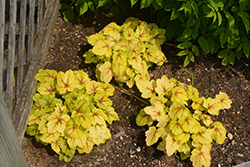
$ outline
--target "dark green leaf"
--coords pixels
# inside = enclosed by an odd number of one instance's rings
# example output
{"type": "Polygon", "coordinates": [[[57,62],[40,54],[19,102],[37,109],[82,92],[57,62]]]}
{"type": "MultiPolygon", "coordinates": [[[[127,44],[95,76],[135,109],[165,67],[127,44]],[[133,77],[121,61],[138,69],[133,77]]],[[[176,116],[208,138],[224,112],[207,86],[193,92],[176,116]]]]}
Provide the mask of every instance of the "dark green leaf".
{"type": "Polygon", "coordinates": [[[167,27],[165,26],[169,25],[169,16],[168,15],[166,16],[161,20],[160,27],[167,27]]]}
{"type": "Polygon", "coordinates": [[[218,54],[218,58],[225,58],[229,56],[225,53],[221,54],[218,54]]]}
{"type": "Polygon", "coordinates": [[[69,6],[67,4],[63,3],[60,5],[60,10],[64,10],[68,8],[69,6]]]}
{"type": "Polygon", "coordinates": [[[228,12],[226,11],[224,12],[227,19],[229,23],[229,28],[232,32],[233,30],[233,28],[235,24],[235,22],[234,17],[228,12]]]}
{"type": "Polygon", "coordinates": [[[214,47],[215,42],[214,42],[213,38],[208,38],[207,41],[209,45],[209,51],[212,53],[214,53],[214,51],[215,45],[214,47]]]}
{"type": "Polygon", "coordinates": [[[83,15],[86,11],[87,13],[88,7],[88,5],[86,1],[85,3],[81,5],[80,10],[79,16],[83,15]]]}
{"type": "Polygon", "coordinates": [[[197,55],[195,56],[199,56],[199,52],[198,48],[194,45],[192,45],[192,52],[193,52],[197,55]]]}
{"type": "Polygon", "coordinates": [[[131,8],[132,7],[136,4],[138,0],[130,0],[131,4],[131,8]]]}
{"type": "Polygon", "coordinates": [[[179,13],[179,12],[175,10],[175,7],[171,12],[171,16],[170,20],[173,20],[178,18],[180,14],[179,13]]]}
{"type": "Polygon", "coordinates": [[[225,27],[222,27],[218,29],[215,31],[214,30],[213,36],[217,36],[221,34],[225,29],[225,27]]]}
{"type": "Polygon", "coordinates": [[[235,55],[238,60],[240,60],[242,56],[242,51],[240,50],[241,51],[237,51],[236,50],[235,55]]]}
{"type": "Polygon", "coordinates": [[[149,7],[153,1],[154,0],[141,0],[141,9],[144,8],[149,7]]]}
{"type": "Polygon", "coordinates": [[[191,4],[193,11],[193,12],[196,16],[197,18],[198,16],[199,9],[197,3],[194,1],[192,1],[191,4]]]}
{"type": "Polygon", "coordinates": [[[198,42],[203,51],[208,52],[209,50],[209,46],[207,40],[202,36],[201,35],[198,39],[198,42]]]}
{"type": "Polygon", "coordinates": [[[234,65],[235,59],[235,55],[233,51],[231,51],[229,55],[228,60],[231,65],[234,65]]]}
{"type": "Polygon", "coordinates": [[[75,2],[75,6],[80,5],[78,4],[82,4],[86,2],[86,0],[78,0],[75,2]]]}
{"type": "Polygon", "coordinates": [[[237,6],[233,6],[231,9],[232,12],[237,12],[238,11],[238,7],[237,6]]]}
{"type": "Polygon", "coordinates": [[[86,2],[88,3],[88,6],[91,10],[92,11],[95,13],[98,13],[98,9],[97,9],[95,4],[91,1],[86,2]]]}
{"type": "MultiPolygon", "coordinates": [[[[250,0],[239,0],[239,3],[240,11],[245,11],[247,8],[249,1],[250,0]]],[[[249,9],[249,8],[248,7],[248,9],[249,9]]]]}
{"type": "Polygon", "coordinates": [[[74,13],[72,9],[69,7],[68,6],[67,10],[64,11],[63,14],[64,21],[67,22],[74,17],[74,13]]]}
{"type": "Polygon", "coordinates": [[[177,56],[183,56],[188,54],[190,52],[187,50],[183,50],[179,52],[178,51],[177,56]]]}
{"type": "Polygon", "coordinates": [[[166,28],[166,35],[169,39],[173,39],[171,38],[173,37],[175,33],[175,29],[173,25],[169,24],[168,24],[166,28]]]}
{"type": "Polygon", "coordinates": [[[192,43],[190,42],[184,42],[182,43],[178,45],[177,44],[177,48],[181,49],[185,49],[191,47],[192,45],[192,43]]]}
{"type": "Polygon", "coordinates": [[[220,39],[221,47],[223,48],[224,43],[227,41],[228,37],[227,33],[226,32],[222,32],[220,35],[220,39]]]}
{"type": "Polygon", "coordinates": [[[224,66],[228,64],[228,57],[225,57],[222,61],[222,65],[224,65],[224,66]]]}
{"type": "Polygon", "coordinates": [[[218,12],[217,11],[218,19],[218,28],[221,24],[223,19],[222,18],[221,14],[218,12]]]}
{"type": "Polygon", "coordinates": [[[195,60],[194,56],[192,52],[189,52],[188,55],[190,61],[194,62],[195,60]]]}
{"type": "Polygon", "coordinates": [[[184,63],[184,65],[183,63],[184,67],[188,65],[190,61],[189,56],[188,54],[185,58],[184,63]]]}
{"type": "Polygon", "coordinates": [[[192,27],[195,23],[195,19],[194,18],[190,16],[187,21],[187,26],[185,27],[192,27]]]}
{"type": "Polygon", "coordinates": [[[97,8],[104,6],[109,0],[98,0],[98,4],[97,8]]]}
{"type": "Polygon", "coordinates": [[[240,12],[240,16],[245,26],[247,32],[247,34],[250,29],[249,22],[249,15],[245,12],[240,12]]]}
{"type": "Polygon", "coordinates": [[[243,52],[247,58],[249,58],[250,50],[250,48],[246,46],[243,46],[243,52]]]}
{"type": "Polygon", "coordinates": [[[110,8],[110,12],[112,16],[115,16],[118,12],[119,14],[119,8],[117,6],[113,6],[110,8]]]}

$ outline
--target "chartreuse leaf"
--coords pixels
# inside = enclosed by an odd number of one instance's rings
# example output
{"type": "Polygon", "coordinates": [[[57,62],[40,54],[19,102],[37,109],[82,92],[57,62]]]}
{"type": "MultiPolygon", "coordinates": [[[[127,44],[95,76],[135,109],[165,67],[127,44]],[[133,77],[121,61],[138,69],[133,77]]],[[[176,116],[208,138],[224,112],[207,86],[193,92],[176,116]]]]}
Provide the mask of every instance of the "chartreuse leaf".
{"type": "Polygon", "coordinates": [[[61,114],[63,115],[59,114],[61,113],[55,112],[53,113],[47,118],[48,122],[48,132],[51,133],[59,132],[59,133],[63,134],[66,127],[66,125],[68,121],[70,118],[70,116],[66,114],[61,114]]]}
{"type": "Polygon", "coordinates": [[[87,39],[89,43],[93,46],[94,46],[100,41],[104,40],[104,36],[102,34],[98,33],[94,34],[90,36],[87,36],[87,39]]]}
{"type": "Polygon", "coordinates": [[[170,82],[166,75],[164,75],[160,78],[162,79],[157,79],[156,83],[156,87],[155,89],[156,93],[158,93],[160,95],[166,95],[170,92],[169,91],[173,89],[174,85],[172,82],[170,82]]]}
{"type": "Polygon", "coordinates": [[[151,115],[146,114],[144,110],[143,109],[141,110],[140,111],[136,118],[136,124],[139,126],[141,126],[150,125],[148,126],[152,125],[153,121],[151,117],[149,116],[151,115]]]}
{"type": "Polygon", "coordinates": [[[114,36],[112,37],[119,35],[120,35],[118,30],[121,28],[114,22],[112,22],[109,24],[105,27],[104,26],[104,30],[103,28],[104,35],[111,36],[111,37],[114,36]]]}
{"type": "Polygon", "coordinates": [[[202,110],[206,109],[203,107],[204,99],[205,98],[196,98],[191,100],[193,100],[191,107],[195,110],[202,110]]]}
{"type": "Polygon", "coordinates": [[[210,151],[210,147],[206,145],[205,145],[200,149],[195,149],[190,153],[192,154],[190,159],[193,163],[193,166],[196,167],[200,167],[205,166],[203,167],[208,167],[210,166],[211,158],[210,151]]]}
{"type": "Polygon", "coordinates": [[[202,114],[198,117],[200,117],[200,119],[206,127],[209,127],[213,122],[212,118],[211,117],[211,116],[204,114],[202,114]]]}
{"type": "Polygon", "coordinates": [[[157,120],[166,113],[164,113],[164,108],[162,104],[158,102],[158,103],[153,104],[155,105],[148,106],[144,108],[144,112],[151,117],[153,121],[157,120]]]}
{"type": "Polygon", "coordinates": [[[98,145],[101,143],[105,143],[105,140],[111,138],[111,135],[109,130],[106,126],[106,124],[101,124],[103,125],[97,124],[95,124],[95,125],[91,127],[88,129],[89,133],[89,135],[93,138],[93,142],[98,145]]]}
{"type": "Polygon", "coordinates": [[[105,114],[103,110],[100,109],[95,107],[95,108],[92,109],[92,113],[90,115],[90,119],[92,120],[92,124],[94,125],[97,124],[102,125],[106,125],[105,119],[106,120],[108,119],[106,114],[105,114]]]}
{"type": "Polygon", "coordinates": [[[160,117],[159,116],[158,123],[156,126],[161,128],[165,128],[170,122],[171,121],[169,115],[164,115],[160,117]]]}
{"type": "Polygon", "coordinates": [[[78,147],[77,149],[80,154],[84,153],[88,153],[92,150],[95,143],[93,141],[92,137],[88,137],[90,136],[84,138],[84,142],[83,147],[78,147]]]}
{"type": "Polygon", "coordinates": [[[90,81],[90,77],[89,79],[88,74],[81,70],[78,70],[75,76],[79,83],[79,85],[78,89],[84,89],[82,88],[86,87],[86,86],[90,81]]]}
{"type": "Polygon", "coordinates": [[[154,96],[155,92],[155,89],[156,85],[154,80],[148,81],[141,81],[139,79],[137,83],[136,81],[136,84],[139,90],[142,94],[141,96],[144,98],[149,98],[153,96],[154,96]]]}
{"type": "Polygon", "coordinates": [[[150,103],[153,104],[158,103],[158,102],[162,104],[164,104],[169,100],[162,95],[159,96],[154,96],[150,99],[150,103]]]}
{"type": "Polygon", "coordinates": [[[199,132],[201,127],[198,121],[196,121],[193,117],[189,116],[185,118],[186,117],[183,117],[179,118],[178,123],[181,125],[182,129],[186,132],[195,133],[199,132]]]}
{"type": "Polygon", "coordinates": [[[26,131],[27,134],[31,136],[35,136],[37,132],[37,129],[38,125],[37,124],[33,124],[29,126],[27,126],[26,131]]]}
{"type": "Polygon", "coordinates": [[[56,88],[59,92],[60,94],[64,94],[68,91],[73,91],[74,87],[75,88],[81,87],[80,86],[72,70],[70,70],[65,73],[63,72],[59,72],[57,78],[57,83],[56,88]]]}
{"type": "Polygon", "coordinates": [[[114,74],[119,76],[120,75],[127,69],[127,54],[126,56],[125,52],[114,52],[112,58],[113,58],[112,63],[112,70],[114,73],[114,74]]]}
{"type": "Polygon", "coordinates": [[[39,86],[38,88],[37,86],[37,91],[42,95],[50,95],[55,96],[55,79],[53,78],[49,78],[46,82],[42,82],[39,86]]]}
{"type": "Polygon", "coordinates": [[[188,100],[187,93],[183,88],[179,87],[176,87],[172,89],[172,93],[171,100],[172,102],[181,103],[186,102],[184,101],[188,100]]]}
{"type": "Polygon", "coordinates": [[[190,85],[186,88],[189,88],[187,89],[187,93],[188,99],[189,99],[193,100],[199,98],[199,94],[198,90],[194,87],[190,85]]]}
{"type": "Polygon", "coordinates": [[[217,143],[222,144],[224,141],[226,137],[226,130],[223,126],[221,122],[215,122],[210,126],[213,128],[213,132],[212,132],[211,136],[217,143]]]}
{"type": "Polygon", "coordinates": [[[112,124],[113,121],[119,121],[120,120],[118,115],[115,111],[113,107],[109,107],[104,111],[107,117],[106,120],[109,124],[112,124]]]}
{"type": "Polygon", "coordinates": [[[109,99],[108,98],[105,94],[101,94],[99,93],[94,96],[94,101],[95,101],[97,106],[102,109],[106,109],[112,105],[112,101],[109,99]]]}
{"type": "Polygon", "coordinates": [[[169,127],[169,128],[174,135],[180,135],[183,131],[182,127],[181,126],[176,120],[172,120],[171,122],[170,120],[169,127]]]}
{"type": "Polygon", "coordinates": [[[106,83],[102,83],[101,86],[101,88],[105,91],[103,92],[107,95],[105,96],[112,96],[115,89],[114,88],[112,85],[106,83]]]}
{"type": "Polygon", "coordinates": [[[35,79],[39,81],[40,82],[45,82],[50,78],[51,78],[55,79],[57,76],[57,72],[55,70],[51,70],[47,69],[46,70],[42,69],[40,69],[38,73],[35,75],[35,79]]]}
{"type": "Polygon", "coordinates": [[[42,134],[40,140],[46,143],[52,143],[56,142],[60,135],[60,133],[59,132],[56,132],[52,133],[46,133],[42,134]]]}
{"type": "Polygon", "coordinates": [[[189,154],[189,152],[190,154],[191,144],[190,140],[187,142],[181,143],[179,149],[178,147],[178,152],[181,152],[185,154],[189,154]]]}
{"type": "Polygon", "coordinates": [[[135,69],[135,71],[143,75],[145,75],[147,72],[147,66],[146,61],[142,60],[141,57],[133,57],[133,58],[128,60],[128,63],[133,67],[131,68],[135,69]]]}
{"type": "Polygon", "coordinates": [[[155,126],[152,126],[148,128],[150,129],[146,131],[145,134],[146,138],[146,142],[147,146],[150,146],[157,142],[160,137],[162,134],[160,133],[162,133],[158,128],[157,130],[155,126]]]}
{"type": "Polygon", "coordinates": [[[103,93],[103,89],[101,87],[101,83],[97,82],[92,80],[93,81],[88,82],[90,83],[86,85],[86,92],[87,94],[91,94],[91,95],[95,93],[103,93]]]}
{"type": "Polygon", "coordinates": [[[146,22],[142,22],[137,28],[134,34],[136,38],[140,39],[142,41],[148,41],[152,36],[151,34],[150,36],[150,31],[149,27],[148,27],[146,22]]]}
{"type": "Polygon", "coordinates": [[[113,77],[113,73],[112,71],[111,64],[110,62],[106,62],[103,64],[99,64],[97,67],[97,68],[100,72],[100,79],[106,83],[109,83],[113,77]]]}
{"type": "Polygon", "coordinates": [[[219,94],[217,94],[215,98],[218,99],[220,104],[221,104],[221,109],[225,108],[226,109],[232,108],[231,107],[232,101],[231,101],[226,93],[220,91],[219,94]]]}
{"type": "Polygon", "coordinates": [[[104,40],[99,40],[94,46],[92,50],[93,53],[97,55],[103,55],[108,58],[112,55],[112,50],[108,41],[104,40]]]}
{"type": "Polygon", "coordinates": [[[177,135],[173,135],[173,137],[177,142],[181,144],[184,143],[188,142],[190,138],[190,133],[183,131],[181,134],[177,135]]]}
{"type": "Polygon", "coordinates": [[[186,108],[184,104],[174,103],[170,106],[169,111],[169,113],[168,113],[171,119],[173,120],[177,120],[177,119],[182,117],[185,118],[189,116],[190,114],[190,112],[188,108],[186,108]]]}
{"type": "Polygon", "coordinates": [[[219,110],[221,109],[221,105],[219,99],[213,99],[209,97],[209,98],[205,100],[203,106],[207,109],[208,113],[212,114],[213,115],[219,115],[219,110]]]}
{"type": "Polygon", "coordinates": [[[212,141],[211,134],[211,130],[204,128],[206,127],[201,127],[198,133],[196,133],[192,134],[192,138],[195,143],[205,143],[205,144],[207,143],[211,143],[212,141]]]}
{"type": "Polygon", "coordinates": [[[170,156],[176,152],[180,146],[174,138],[169,134],[168,134],[165,140],[166,141],[166,145],[167,155],[170,156]]]}
{"type": "Polygon", "coordinates": [[[65,136],[69,138],[80,138],[82,133],[83,133],[83,131],[84,129],[77,125],[73,120],[74,119],[71,119],[68,121],[66,126],[67,126],[64,133],[65,133],[65,136]]]}

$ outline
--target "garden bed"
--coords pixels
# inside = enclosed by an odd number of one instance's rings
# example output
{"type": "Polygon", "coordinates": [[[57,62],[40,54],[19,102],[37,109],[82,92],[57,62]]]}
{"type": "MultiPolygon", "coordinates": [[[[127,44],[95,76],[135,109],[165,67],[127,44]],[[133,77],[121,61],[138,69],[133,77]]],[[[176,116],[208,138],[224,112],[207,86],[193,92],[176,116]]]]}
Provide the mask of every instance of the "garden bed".
{"type": "MultiPolygon", "coordinates": [[[[250,151],[249,147],[250,141],[250,126],[249,122],[250,112],[250,60],[243,58],[240,62],[236,61],[235,65],[222,66],[220,60],[214,57],[201,55],[195,59],[195,63],[190,63],[187,67],[183,67],[184,58],[175,56],[179,50],[174,47],[176,43],[168,41],[162,45],[162,49],[166,56],[168,61],[161,67],[154,67],[150,69],[150,76],[154,79],[160,78],[163,74],[169,78],[173,77],[184,83],[191,84],[192,80],[191,76],[186,72],[180,69],[185,69],[193,73],[194,79],[194,86],[200,91],[200,96],[209,97],[213,97],[221,91],[227,93],[233,102],[230,109],[220,111],[220,115],[213,117],[213,120],[222,122],[227,131],[227,137],[222,145],[213,143],[211,154],[212,158],[211,163],[211,167],[226,166],[233,166],[250,160],[250,151]]],[[[29,164],[34,167],[55,166],[149,166],[167,166],[171,167],[184,166],[193,166],[189,160],[181,161],[178,155],[168,156],[162,152],[157,150],[155,146],[147,147],[145,141],[145,132],[148,127],[138,127],[135,122],[136,116],[145,104],[129,95],[131,92],[126,86],[120,87],[114,82],[110,83],[116,87],[114,94],[111,98],[114,107],[120,118],[120,121],[115,121],[110,127],[112,138],[105,143],[95,147],[89,154],[75,155],[71,161],[67,163],[58,161],[58,155],[53,152],[49,146],[44,146],[35,142],[35,138],[25,135],[22,145],[29,164]]],[[[92,79],[95,79],[95,65],[84,64],[84,58],[81,56],[91,47],[87,42],[86,37],[99,31],[109,23],[113,21],[120,25],[130,16],[138,18],[149,23],[155,22],[155,16],[151,16],[147,10],[134,10],[132,11],[122,11],[113,18],[109,13],[103,11],[96,15],[91,12],[87,12],[84,17],[74,19],[74,21],[65,23],[62,19],[61,15],[58,16],[47,55],[45,64],[45,68],[52,69],[59,71],[76,70],[81,69],[89,74],[92,79]]],[[[133,91],[135,95],[140,96],[134,87],[133,91]]]]}

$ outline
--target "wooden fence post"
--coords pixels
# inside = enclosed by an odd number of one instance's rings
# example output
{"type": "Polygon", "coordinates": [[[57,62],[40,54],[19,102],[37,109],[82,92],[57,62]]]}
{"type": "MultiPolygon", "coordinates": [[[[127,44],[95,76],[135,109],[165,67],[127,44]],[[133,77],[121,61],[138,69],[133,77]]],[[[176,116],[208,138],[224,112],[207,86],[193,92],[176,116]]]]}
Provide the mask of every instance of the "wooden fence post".
{"type": "Polygon", "coordinates": [[[19,141],[16,134],[15,129],[10,118],[10,116],[4,100],[1,93],[0,94],[0,166],[3,167],[28,167],[28,165],[19,141]]]}

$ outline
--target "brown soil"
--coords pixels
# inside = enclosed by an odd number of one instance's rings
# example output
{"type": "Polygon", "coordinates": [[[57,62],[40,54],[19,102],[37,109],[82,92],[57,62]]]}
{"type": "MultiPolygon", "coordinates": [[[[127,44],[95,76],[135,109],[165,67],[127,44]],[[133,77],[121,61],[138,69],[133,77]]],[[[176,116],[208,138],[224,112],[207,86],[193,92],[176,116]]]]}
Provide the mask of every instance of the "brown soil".
{"type": "MultiPolygon", "coordinates": [[[[207,56],[201,55],[195,59],[195,63],[190,63],[187,67],[183,67],[184,58],[175,56],[178,51],[175,47],[165,43],[162,47],[165,54],[168,60],[162,67],[153,67],[150,72],[153,79],[158,78],[166,74],[168,78],[173,77],[186,84],[191,84],[192,77],[180,69],[186,69],[193,73],[194,79],[194,85],[199,91],[201,96],[209,97],[213,97],[221,91],[226,92],[233,102],[231,109],[220,111],[220,115],[213,118],[214,120],[222,122],[227,130],[227,136],[232,134],[232,138],[226,138],[225,142],[221,145],[213,143],[211,154],[212,158],[211,165],[213,167],[225,166],[230,167],[250,160],[250,126],[249,122],[250,114],[250,60],[243,58],[240,62],[236,60],[235,65],[222,66],[221,61],[213,56],[207,56]]],[[[141,108],[146,107],[141,102],[124,93],[123,90],[129,88],[125,87],[118,87],[116,83],[112,82],[116,89],[112,98],[113,105],[121,120],[114,122],[110,127],[112,139],[107,140],[105,144],[97,146],[88,154],[75,155],[70,163],[60,162],[57,155],[50,148],[50,146],[44,146],[36,142],[34,138],[27,135],[25,135],[22,146],[28,162],[30,166],[37,167],[43,167],[48,166],[53,167],[64,166],[62,167],[105,166],[120,166],[124,167],[135,166],[161,167],[165,166],[170,167],[193,166],[189,160],[181,161],[178,155],[173,155],[169,157],[161,151],[156,150],[155,146],[147,147],[145,143],[145,135],[146,127],[140,127],[136,126],[135,121],[136,116],[141,108]]],[[[62,19],[61,14],[58,15],[46,60],[45,68],[54,69],[58,71],[74,70],[81,69],[89,74],[92,79],[95,79],[95,65],[84,64],[84,60],[82,54],[91,47],[87,42],[86,37],[99,31],[106,25],[114,20],[119,26],[123,23],[127,17],[132,16],[148,22],[155,22],[155,16],[151,16],[148,11],[142,10],[133,11],[121,11],[117,16],[111,17],[107,12],[101,12],[97,15],[89,12],[80,19],[76,19],[72,22],[65,23],[62,19]]]]}

